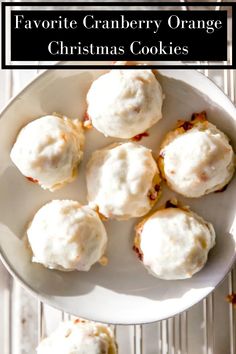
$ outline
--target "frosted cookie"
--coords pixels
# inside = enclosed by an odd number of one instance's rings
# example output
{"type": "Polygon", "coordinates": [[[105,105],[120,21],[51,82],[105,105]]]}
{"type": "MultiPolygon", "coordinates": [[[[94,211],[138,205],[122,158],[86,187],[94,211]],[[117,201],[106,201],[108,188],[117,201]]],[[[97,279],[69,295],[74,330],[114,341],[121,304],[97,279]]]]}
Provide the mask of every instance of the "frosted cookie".
{"type": "Polygon", "coordinates": [[[218,191],[227,185],[233,176],[235,167],[235,157],[233,149],[229,142],[227,136],[206,119],[206,112],[198,114],[194,114],[191,121],[179,121],[178,127],[174,130],[168,133],[162,144],[158,163],[163,177],[171,189],[187,197],[200,197],[211,192],[218,191]]]}
{"type": "Polygon", "coordinates": [[[206,221],[195,213],[189,210],[189,208],[178,206],[175,201],[167,202],[165,207],[153,213],[137,225],[134,243],[134,249],[143,264],[150,274],[158,278],[167,280],[184,279],[189,278],[201,270],[207,261],[209,251],[215,244],[215,232],[212,224],[206,221]]]}
{"type": "Polygon", "coordinates": [[[38,354],[107,354],[117,354],[117,346],[114,338],[114,334],[110,327],[106,325],[89,321],[82,320],[76,319],[78,320],[62,322],[57,329],[46,338],[42,340],[36,350],[38,354]]]}
{"type": "Polygon", "coordinates": [[[55,190],[74,180],[79,162],[80,162],[83,154],[82,150],[84,141],[84,137],[81,122],[64,117],[61,118],[54,115],[46,115],[31,122],[21,129],[18,135],[10,154],[11,159],[22,174],[32,181],[39,184],[44,189],[55,190]]]}
{"type": "Polygon", "coordinates": [[[156,123],[162,118],[162,110],[163,96],[162,89],[156,77],[152,71],[147,69],[137,69],[115,70],[115,69],[101,76],[92,83],[87,95],[87,114],[92,124],[95,128],[106,136],[121,138],[131,138],[144,132],[156,123]]]}
{"type": "Polygon", "coordinates": [[[107,236],[105,228],[97,213],[86,206],[80,205],[77,201],[67,200],[54,200],[41,207],[35,215],[27,231],[28,240],[33,254],[32,261],[38,263],[42,264],[46,267],[52,269],[57,269],[67,271],[75,270],[86,271],[90,270],[91,266],[97,262],[103,261],[103,257],[107,244],[107,236]]]}
{"type": "Polygon", "coordinates": [[[126,219],[133,217],[137,217],[145,215],[152,207],[158,199],[160,195],[160,183],[161,181],[158,168],[150,150],[136,143],[128,142],[129,143],[118,144],[109,146],[101,150],[95,151],[92,155],[88,163],[86,176],[88,193],[88,200],[94,208],[98,208],[99,212],[107,218],[126,219]]]}

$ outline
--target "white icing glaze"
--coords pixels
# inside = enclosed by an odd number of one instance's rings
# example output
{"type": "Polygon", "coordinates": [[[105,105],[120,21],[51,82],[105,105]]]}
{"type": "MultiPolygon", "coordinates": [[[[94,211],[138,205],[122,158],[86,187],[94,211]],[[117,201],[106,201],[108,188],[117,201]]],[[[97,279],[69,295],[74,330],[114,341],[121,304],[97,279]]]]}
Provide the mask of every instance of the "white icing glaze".
{"type": "Polygon", "coordinates": [[[200,124],[184,133],[179,135],[163,148],[161,152],[164,157],[164,167],[165,177],[170,187],[177,192],[188,197],[199,197],[216,190],[220,189],[229,182],[232,177],[234,170],[234,153],[232,148],[228,141],[228,138],[212,124],[208,123],[208,129],[202,129],[200,124]]]}
{"type": "Polygon", "coordinates": [[[148,194],[152,186],[155,175],[159,174],[157,165],[153,158],[150,150],[136,143],[129,142],[124,144],[114,145],[94,152],[89,161],[87,167],[87,179],[88,199],[92,206],[99,207],[99,212],[108,217],[120,219],[124,219],[141,216],[145,214],[152,208],[148,194]]]}
{"type": "Polygon", "coordinates": [[[13,147],[10,156],[13,162],[24,176],[33,178],[38,181],[42,188],[51,190],[52,191],[73,180],[75,176],[75,170],[83,155],[82,150],[84,139],[81,123],[76,120],[71,120],[65,117],[61,118],[52,115],[48,115],[37,119],[29,123],[21,130],[13,147]]]}
{"type": "Polygon", "coordinates": [[[187,211],[177,208],[167,208],[156,212],[146,220],[139,235],[140,239],[140,249],[143,254],[143,264],[151,274],[159,278],[169,280],[190,278],[194,274],[202,269],[207,260],[209,250],[215,245],[215,233],[212,225],[193,212],[187,211]]]}
{"type": "Polygon", "coordinates": [[[35,215],[27,231],[28,238],[33,254],[32,261],[43,264],[44,266],[52,269],[69,270],[76,270],[88,271],[94,263],[100,260],[105,251],[107,243],[107,236],[105,228],[98,215],[95,211],[91,210],[88,206],[81,206],[77,201],[65,200],[53,200],[42,207],[35,215]]]}
{"type": "Polygon", "coordinates": [[[116,346],[113,333],[109,326],[103,324],[86,321],[80,322],[72,321],[68,321],[60,324],[60,326],[48,337],[43,340],[39,345],[37,349],[37,354],[117,354],[116,346]]]}
{"type": "Polygon", "coordinates": [[[162,118],[162,111],[161,113],[163,99],[162,88],[151,70],[146,70],[131,69],[127,70],[112,70],[108,73],[104,74],[94,81],[87,95],[88,109],[87,111],[94,127],[106,136],[122,138],[130,138],[135,136],[144,132],[152,126],[162,118]]]}

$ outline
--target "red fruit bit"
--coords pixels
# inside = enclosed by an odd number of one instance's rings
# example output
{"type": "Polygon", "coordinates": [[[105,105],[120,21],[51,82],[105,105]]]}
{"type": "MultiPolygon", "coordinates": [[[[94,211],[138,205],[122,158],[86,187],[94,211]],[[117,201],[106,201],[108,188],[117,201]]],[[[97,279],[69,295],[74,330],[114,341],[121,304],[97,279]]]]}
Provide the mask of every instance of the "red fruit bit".
{"type": "Polygon", "coordinates": [[[150,135],[146,132],[139,134],[135,136],[130,140],[134,141],[140,141],[143,137],[147,137],[150,135]]]}
{"type": "Polygon", "coordinates": [[[206,120],[207,116],[206,111],[202,111],[201,113],[193,113],[191,119],[192,120],[199,119],[197,120],[202,120],[202,121],[206,120]]]}
{"type": "Polygon", "coordinates": [[[185,121],[181,126],[185,131],[190,130],[193,126],[193,124],[191,122],[185,121]]]}
{"type": "Polygon", "coordinates": [[[138,247],[134,246],[133,245],[133,249],[137,255],[140,261],[143,261],[143,255],[140,251],[138,247]]]}
{"type": "Polygon", "coordinates": [[[83,121],[84,120],[85,121],[89,121],[90,119],[90,118],[87,112],[85,112],[84,117],[83,121]]]}
{"type": "Polygon", "coordinates": [[[157,196],[157,192],[152,192],[154,193],[151,193],[148,195],[149,199],[153,201],[156,200],[157,196]]]}
{"type": "Polygon", "coordinates": [[[163,151],[161,151],[159,156],[162,158],[164,158],[165,154],[165,152],[163,151]]]}
{"type": "Polygon", "coordinates": [[[74,322],[74,324],[77,324],[81,322],[81,320],[79,319],[75,319],[74,322]]]}
{"type": "Polygon", "coordinates": [[[215,193],[221,193],[225,191],[227,189],[228,185],[229,184],[226,185],[222,188],[219,190],[215,191],[215,193]]]}
{"type": "Polygon", "coordinates": [[[177,208],[177,205],[173,204],[170,200],[168,200],[165,205],[165,208],[177,208]]]}
{"type": "Polygon", "coordinates": [[[92,127],[91,120],[87,112],[84,114],[83,121],[83,126],[88,129],[91,129],[92,127]]]}
{"type": "Polygon", "coordinates": [[[232,293],[232,294],[227,295],[226,300],[230,303],[235,307],[236,307],[236,293],[232,293]]]}
{"type": "Polygon", "coordinates": [[[38,183],[38,180],[31,177],[26,177],[30,182],[34,183],[38,183]]]}
{"type": "Polygon", "coordinates": [[[149,191],[148,195],[149,199],[153,201],[156,200],[156,199],[158,195],[159,190],[160,192],[160,187],[159,185],[155,185],[153,189],[150,191],[149,191]]]}

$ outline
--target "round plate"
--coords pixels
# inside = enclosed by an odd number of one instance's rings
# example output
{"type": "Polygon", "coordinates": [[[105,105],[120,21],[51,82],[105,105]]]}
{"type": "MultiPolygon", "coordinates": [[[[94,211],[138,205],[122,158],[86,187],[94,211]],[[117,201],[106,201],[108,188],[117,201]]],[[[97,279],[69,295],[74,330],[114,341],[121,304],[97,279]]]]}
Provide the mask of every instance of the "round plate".
{"type": "MultiPolygon", "coordinates": [[[[188,280],[170,281],[159,280],[148,274],[132,250],[134,227],[139,219],[132,219],[128,221],[110,221],[105,223],[109,238],[108,254],[109,260],[108,266],[94,265],[90,272],[63,272],[49,270],[40,265],[31,263],[30,255],[22,240],[29,222],[37,210],[45,203],[52,199],[74,199],[86,204],[86,190],[84,170],[89,157],[93,150],[106,146],[117,139],[106,138],[94,129],[86,131],[85,157],[79,168],[78,178],[71,184],[53,193],[43,190],[23,177],[10,160],[9,153],[20,128],[37,117],[55,112],[63,114],[73,118],[78,117],[82,118],[86,109],[86,93],[92,81],[104,72],[101,70],[50,70],[45,72],[28,85],[18,96],[11,101],[1,114],[0,129],[0,246],[3,262],[11,273],[26,287],[43,300],[53,306],[78,316],[104,322],[126,324],[145,323],[163,319],[174,315],[188,308],[202,299],[213,290],[226,275],[233,263],[235,257],[236,219],[236,182],[235,178],[224,192],[211,194],[198,199],[188,199],[177,195],[178,199],[189,206],[214,225],[217,235],[216,245],[210,253],[208,262],[202,271],[188,280]]],[[[189,119],[192,113],[206,110],[209,120],[215,124],[231,138],[235,149],[236,145],[236,109],[226,95],[207,78],[194,70],[161,70],[158,75],[165,94],[162,120],[149,130],[149,137],[143,138],[140,143],[153,149],[154,156],[158,154],[160,143],[167,132],[174,127],[178,119],[189,119]]],[[[162,197],[157,206],[163,204],[167,199],[175,194],[164,187],[162,197]]]]}

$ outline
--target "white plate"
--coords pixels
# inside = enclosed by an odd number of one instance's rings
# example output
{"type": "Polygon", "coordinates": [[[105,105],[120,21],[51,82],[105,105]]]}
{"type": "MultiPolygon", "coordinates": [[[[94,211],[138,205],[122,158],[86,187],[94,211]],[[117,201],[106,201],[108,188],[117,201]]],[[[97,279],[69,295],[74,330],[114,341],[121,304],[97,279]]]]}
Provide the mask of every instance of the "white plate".
{"type": "MultiPolygon", "coordinates": [[[[67,273],[49,270],[39,265],[31,263],[29,255],[22,240],[27,224],[38,208],[51,199],[62,198],[71,198],[86,204],[86,188],[83,170],[92,151],[111,143],[115,139],[105,138],[94,130],[88,131],[86,135],[85,158],[79,169],[79,176],[76,181],[59,191],[52,193],[43,190],[38,186],[31,183],[18,172],[9,159],[9,152],[20,128],[33,119],[52,112],[57,112],[73,117],[83,117],[86,108],[85,103],[86,92],[93,79],[103,72],[85,70],[49,70],[37,78],[14,99],[1,114],[0,127],[0,248],[3,262],[9,270],[21,283],[47,303],[78,316],[99,321],[124,324],[137,323],[145,323],[163,319],[174,315],[188,308],[202,299],[213,290],[226,275],[234,261],[235,256],[236,220],[236,179],[232,181],[225,192],[212,194],[196,200],[177,197],[205,218],[213,223],[217,233],[217,244],[210,254],[209,260],[205,268],[191,279],[180,281],[164,281],[156,279],[147,273],[132,250],[132,242],[134,234],[134,226],[138,220],[134,219],[124,222],[110,221],[105,224],[109,235],[109,246],[108,250],[109,264],[105,267],[96,264],[90,272],[75,272],[67,273]]],[[[236,110],[231,102],[218,87],[200,73],[192,70],[162,70],[160,78],[166,97],[164,104],[164,118],[150,130],[150,137],[142,139],[141,143],[153,149],[157,155],[161,139],[167,131],[174,127],[178,118],[190,118],[192,113],[206,110],[210,121],[214,123],[232,139],[234,147],[236,149],[236,110]]],[[[164,188],[163,195],[159,205],[175,194],[164,188]]]]}

